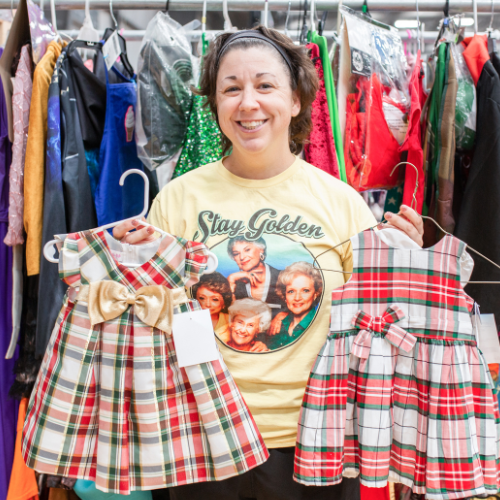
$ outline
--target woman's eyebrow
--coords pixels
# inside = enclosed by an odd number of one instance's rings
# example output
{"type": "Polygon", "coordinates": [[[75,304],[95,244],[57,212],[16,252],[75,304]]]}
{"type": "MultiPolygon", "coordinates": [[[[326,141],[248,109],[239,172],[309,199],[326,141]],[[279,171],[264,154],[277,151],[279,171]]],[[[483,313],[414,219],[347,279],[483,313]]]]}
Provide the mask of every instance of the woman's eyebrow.
{"type": "Polygon", "coordinates": [[[263,77],[261,76],[267,75],[275,77],[277,76],[273,74],[268,72],[260,72],[262,73],[257,73],[256,76],[258,78],[263,77]]]}

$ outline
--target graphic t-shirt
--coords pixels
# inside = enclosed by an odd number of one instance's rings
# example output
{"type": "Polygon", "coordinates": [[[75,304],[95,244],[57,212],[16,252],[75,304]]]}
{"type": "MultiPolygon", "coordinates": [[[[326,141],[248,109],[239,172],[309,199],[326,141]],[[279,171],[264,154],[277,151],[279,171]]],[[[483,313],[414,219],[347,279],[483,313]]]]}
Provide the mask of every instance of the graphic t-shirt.
{"type": "Polygon", "coordinates": [[[371,211],[357,192],[346,184],[298,158],[287,170],[276,176],[265,180],[247,180],[231,174],[220,161],[203,166],[172,181],[157,196],[150,211],[149,222],[172,234],[191,240],[203,242],[217,255],[219,263],[216,273],[204,275],[192,292],[203,307],[209,309],[224,360],[237,383],[269,448],[295,446],[299,410],[310,370],[329,332],[331,291],[345,282],[349,275],[319,269],[352,270],[352,255],[347,244],[330,251],[327,250],[376,223],[371,211]]]}

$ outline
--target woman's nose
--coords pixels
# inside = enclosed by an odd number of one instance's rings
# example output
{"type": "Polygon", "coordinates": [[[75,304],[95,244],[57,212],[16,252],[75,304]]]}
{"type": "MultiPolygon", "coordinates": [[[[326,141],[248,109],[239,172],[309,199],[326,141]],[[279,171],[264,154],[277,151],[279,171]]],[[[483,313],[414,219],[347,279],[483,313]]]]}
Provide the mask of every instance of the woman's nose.
{"type": "Polygon", "coordinates": [[[243,111],[248,111],[257,109],[260,106],[256,98],[256,94],[255,89],[251,88],[244,88],[241,96],[241,100],[240,104],[239,109],[243,111]]]}

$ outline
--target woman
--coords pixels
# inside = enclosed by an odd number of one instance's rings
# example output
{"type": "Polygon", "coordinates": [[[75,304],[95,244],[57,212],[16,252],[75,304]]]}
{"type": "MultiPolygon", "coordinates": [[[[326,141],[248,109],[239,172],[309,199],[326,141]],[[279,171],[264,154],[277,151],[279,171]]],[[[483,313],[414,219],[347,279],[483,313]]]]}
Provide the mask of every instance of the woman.
{"type": "Polygon", "coordinates": [[[312,321],[316,313],[316,307],[322,294],[323,286],[320,272],[307,262],[295,262],[280,273],[277,284],[277,293],[286,303],[289,313],[281,313],[274,318],[273,323],[269,332],[270,337],[266,344],[271,350],[287,345],[299,338],[304,332],[312,321]]]}
{"type": "MultiPolygon", "coordinates": [[[[151,223],[174,235],[205,242],[209,247],[240,234],[252,240],[267,234],[278,235],[285,242],[294,242],[316,256],[375,224],[375,220],[360,195],[347,185],[298,158],[311,129],[311,108],[318,86],[317,73],[304,48],[274,30],[259,27],[253,30],[222,34],[214,40],[204,60],[200,93],[206,97],[222,131],[226,158],[199,168],[171,181],[155,199],[148,218],[151,223]]],[[[325,298],[318,306],[316,317],[299,340],[279,350],[259,353],[238,351],[220,344],[225,362],[237,383],[270,451],[270,458],[266,463],[240,476],[223,481],[194,484],[168,489],[172,500],[234,500],[244,497],[275,500],[322,499],[357,500],[359,496],[359,480],[345,478],[340,484],[332,486],[304,486],[294,482],[292,476],[299,410],[310,370],[329,332],[330,292],[345,282],[343,272],[352,271],[352,253],[347,243],[317,259],[321,267],[340,271],[324,273],[325,298]]],[[[390,226],[401,229],[422,246],[423,221],[411,208],[402,206],[400,214],[385,213],[390,226]]],[[[154,238],[154,230],[129,221],[116,227],[113,234],[128,243],[144,242],[154,238]]],[[[286,253],[290,246],[283,244],[283,261],[290,258],[286,253]]]]}
{"type": "Polygon", "coordinates": [[[238,266],[239,271],[231,274],[228,277],[229,284],[236,300],[251,297],[269,304],[272,309],[274,314],[278,313],[282,308],[282,302],[276,293],[276,284],[280,271],[269,265],[265,261],[267,254],[267,246],[264,238],[259,238],[254,241],[249,241],[243,236],[238,236],[229,240],[228,247],[228,253],[238,266]]]}
{"type": "Polygon", "coordinates": [[[227,330],[228,322],[228,309],[232,302],[232,293],[228,282],[224,276],[217,272],[202,276],[197,284],[192,287],[192,295],[200,304],[202,308],[210,311],[212,323],[215,333],[219,336],[227,330]]]}
{"type": "Polygon", "coordinates": [[[260,301],[247,298],[248,299],[237,300],[229,309],[229,338],[226,343],[229,346],[240,351],[255,352],[264,352],[269,350],[263,342],[256,339],[257,336],[268,329],[271,322],[271,311],[268,305],[260,301]]]}

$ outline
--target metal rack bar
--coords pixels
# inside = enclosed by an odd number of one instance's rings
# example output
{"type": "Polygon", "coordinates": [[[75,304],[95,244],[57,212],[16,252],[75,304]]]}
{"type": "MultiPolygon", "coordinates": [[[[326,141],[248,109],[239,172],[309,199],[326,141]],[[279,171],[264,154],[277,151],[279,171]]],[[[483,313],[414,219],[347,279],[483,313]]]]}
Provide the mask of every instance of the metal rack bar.
{"type": "MultiPolygon", "coordinates": [[[[145,0],[113,0],[113,9],[118,10],[156,10],[165,11],[167,5],[170,11],[202,11],[204,0],[145,0]]],[[[370,10],[376,12],[392,11],[401,12],[416,11],[416,0],[368,0],[367,4],[370,10]]],[[[228,0],[229,11],[264,11],[265,0],[228,0]]],[[[269,10],[276,11],[287,11],[289,3],[291,10],[302,10],[304,6],[304,0],[269,0],[269,10]]],[[[445,6],[445,1],[427,0],[418,0],[418,8],[420,12],[442,12],[445,6]]],[[[473,0],[451,0],[449,4],[450,12],[454,13],[463,12],[473,13],[473,0]]],[[[85,0],[55,0],[57,10],[83,10],[85,6],[85,0]]],[[[315,0],[316,11],[336,11],[339,6],[339,0],[315,0]]],[[[491,13],[492,7],[492,0],[477,0],[477,13],[491,13]]],[[[109,0],[90,0],[90,9],[109,10],[109,0]]],[[[222,0],[207,0],[207,11],[222,11],[222,0]]],[[[361,10],[365,0],[346,0],[342,4],[357,10],[361,10]]],[[[0,0],[0,9],[9,9],[17,6],[18,0],[0,0]]],[[[496,10],[500,10],[500,0],[493,0],[493,6],[496,10]]]]}
{"type": "MultiPolygon", "coordinates": [[[[141,41],[145,34],[145,30],[120,30],[120,34],[128,41],[141,41]]],[[[433,43],[436,39],[438,35],[438,31],[425,31],[421,33],[421,40],[426,43],[433,43]]],[[[411,30],[412,36],[408,35],[407,30],[400,30],[400,35],[403,41],[409,41],[416,40],[417,36],[416,30],[411,30]]],[[[197,40],[201,37],[201,30],[185,31],[187,36],[197,40]]],[[[62,30],[59,32],[65,34],[74,39],[78,36],[78,30],[68,30],[66,31],[62,30]]],[[[207,30],[205,33],[208,38],[211,38],[224,30],[207,30]]],[[[297,33],[293,30],[289,30],[288,36],[289,36],[293,39],[297,39],[298,37],[297,33]]],[[[328,38],[333,36],[334,32],[332,31],[324,31],[322,34],[328,38]]],[[[466,32],[464,36],[473,36],[475,32],[466,32]]]]}

